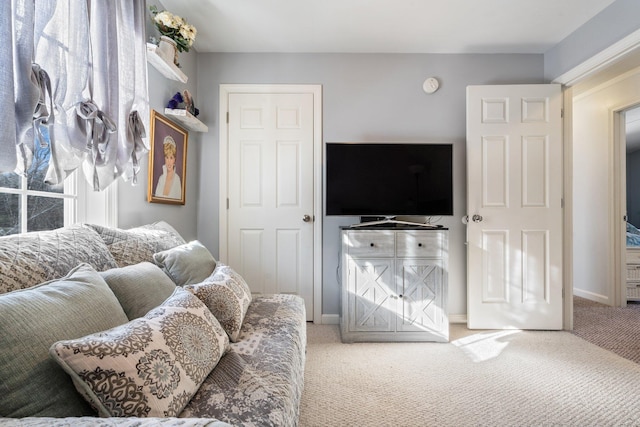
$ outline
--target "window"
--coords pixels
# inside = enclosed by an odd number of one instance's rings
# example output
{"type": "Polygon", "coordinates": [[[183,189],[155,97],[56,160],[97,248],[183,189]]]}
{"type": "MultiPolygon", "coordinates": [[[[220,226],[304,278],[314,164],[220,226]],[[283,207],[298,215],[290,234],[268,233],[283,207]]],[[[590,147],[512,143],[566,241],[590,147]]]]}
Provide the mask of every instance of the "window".
{"type": "Polygon", "coordinates": [[[32,160],[26,171],[25,177],[13,172],[0,174],[0,236],[25,232],[55,229],[74,222],[76,215],[78,198],[76,180],[76,172],[63,183],[58,185],[48,185],[44,181],[49,164],[50,154],[50,146],[46,128],[43,127],[43,136],[48,145],[42,146],[38,140],[34,141],[32,160]]]}

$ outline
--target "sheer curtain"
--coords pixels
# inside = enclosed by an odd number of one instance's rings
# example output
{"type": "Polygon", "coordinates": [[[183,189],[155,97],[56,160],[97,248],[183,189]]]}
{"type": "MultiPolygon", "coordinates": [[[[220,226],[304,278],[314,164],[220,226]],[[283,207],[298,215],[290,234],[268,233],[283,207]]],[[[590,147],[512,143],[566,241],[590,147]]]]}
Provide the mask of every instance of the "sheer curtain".
{"type": "Polygon", "coordinates": [[[0,113],[4,120],[0,133],[0,172],[23,171],[28,166],[34,144],[50,144],[51,156],[45,180],[53,185],[60,182],[79,167],[95,191],[103,190],[119,177],[136,184],[140,155],[148,150],[145,131],[148,126],[149,109],[148,104],[145,32],[146,9],[144,0],[11,0],[0,5],[0,22],[4,40],[12,40],[11,47],[0,45],[0,64],[3,72],[0,78],[0,89],[4,100],[14,99],[14,103],[0,102],[0,113]]]}

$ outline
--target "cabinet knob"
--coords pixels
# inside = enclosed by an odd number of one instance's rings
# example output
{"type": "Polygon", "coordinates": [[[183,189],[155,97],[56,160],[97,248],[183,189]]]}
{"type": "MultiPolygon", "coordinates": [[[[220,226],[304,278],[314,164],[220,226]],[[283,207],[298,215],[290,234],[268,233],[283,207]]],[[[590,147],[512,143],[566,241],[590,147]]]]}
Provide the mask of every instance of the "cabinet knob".
{"type": "Polygon", "coordinates": [[[403,295],[401,294],[397,296],[400,298],[403,298],[403,295]]]}
{"type": "Polygon", "coordinates": [[[370,243],[370,246],[373,247],[376,245],[374,243],[370,243]]]}
{"type": "Polygon", "coordinates": [[[418,247],[422,247],[424,245],[422,243],[418,243],[418,247]]]}

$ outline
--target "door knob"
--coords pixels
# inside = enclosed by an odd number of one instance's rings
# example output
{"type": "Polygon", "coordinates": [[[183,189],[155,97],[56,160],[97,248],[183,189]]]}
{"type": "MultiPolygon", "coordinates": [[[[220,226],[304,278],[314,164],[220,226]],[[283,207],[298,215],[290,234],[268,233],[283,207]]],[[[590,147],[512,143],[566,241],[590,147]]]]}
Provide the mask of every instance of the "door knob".
{"type": "Polygon", "coordinates": [[[476,214],[472,216],[472,221],[476,223],[482,222],[483,221],[483,217],[480,215],[476,214]]]}
{"type": "Polygon", "coordinates": [[[311,220],[311,216],[309,215],[304,215],[303,217],[303,221],[306,222],[310,222],[311,220]]]}

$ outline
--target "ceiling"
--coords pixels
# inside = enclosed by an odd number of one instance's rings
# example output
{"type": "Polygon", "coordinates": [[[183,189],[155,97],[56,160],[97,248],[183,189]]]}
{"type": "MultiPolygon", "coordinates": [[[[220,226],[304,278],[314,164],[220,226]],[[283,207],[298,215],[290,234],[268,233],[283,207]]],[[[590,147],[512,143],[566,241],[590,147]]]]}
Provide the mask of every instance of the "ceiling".
{"type": "Polygon", "coordinates": [[[197,52],[364,53],[544,53],[605,8],[615,0],[189,0],[159,0],[164,8],[184,18],[196,27],[198,32],[194,47],[197,52]]]}

